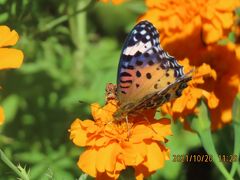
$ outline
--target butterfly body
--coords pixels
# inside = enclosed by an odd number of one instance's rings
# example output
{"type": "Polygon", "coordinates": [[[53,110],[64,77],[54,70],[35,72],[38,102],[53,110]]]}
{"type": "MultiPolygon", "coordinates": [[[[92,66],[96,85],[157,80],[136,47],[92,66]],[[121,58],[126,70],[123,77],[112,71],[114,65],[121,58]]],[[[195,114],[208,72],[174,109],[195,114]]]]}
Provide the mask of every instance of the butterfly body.
{"type": "Polygon", "coordinates": [[[120,120],[130,115],[145,109],[156,108],[171,100],[181,96],[182,90],[187,87],[187,82],[191,79],[191,75],[183,73],[183,67],[177,63],[177,60],[162,49],[160,45],[158,32],[154,26],[148,21],[142,21],[136,25],[130,33],[125,42],[120,59],[118,69],[117,85],[116,90],[116,95],[120,105],[120,107],[113,115],[116,120],[120,120]]]}

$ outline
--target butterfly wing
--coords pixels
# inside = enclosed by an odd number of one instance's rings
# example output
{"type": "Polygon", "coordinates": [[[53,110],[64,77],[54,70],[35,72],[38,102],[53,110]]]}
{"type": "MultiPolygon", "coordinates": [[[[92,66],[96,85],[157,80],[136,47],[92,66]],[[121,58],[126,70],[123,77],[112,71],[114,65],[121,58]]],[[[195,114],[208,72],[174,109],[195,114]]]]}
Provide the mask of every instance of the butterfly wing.
{"type": "Polygon", "coordinates": [[[130,111],[138,106],[144,102],[150,101],[150,98],[159,96],[163,91],[172,91],[172,93],[166,93],[170,95],[168,101],[176,97],[174,87],[177,92],[178,85],[186,83],[184,79],[188,79],[183,72],[183,67],[178,64],[175,58],[171,56],[161,48],[159,40],[159,35],[157,30],[150,22],[146,21],[142,21],[136,25],[130,33],[125,42],[120,59],[118,70],[117,87],[117,96],[120,103],[120,109],[123,111],[130,111]]]}
{"type": "MultiPolygon", "coordinates": [[[[193,78],[189,75],[187,75],[178,79],[178,80],[171,84],[161,91],[157,92],[155,92],[146,96],[135,104],[136,105],[132,106],[127,110],[128,114],[130,113],[134,113],[134,111],[144,109],[149,109],[158,107],[171,100],[181,96],[183,89],[185,89],[187,86],[187,82],[191,80],[193,78]]],[[[123,111],[125,111],[124,108],[126,107],[123,107],[123,111]]]]}

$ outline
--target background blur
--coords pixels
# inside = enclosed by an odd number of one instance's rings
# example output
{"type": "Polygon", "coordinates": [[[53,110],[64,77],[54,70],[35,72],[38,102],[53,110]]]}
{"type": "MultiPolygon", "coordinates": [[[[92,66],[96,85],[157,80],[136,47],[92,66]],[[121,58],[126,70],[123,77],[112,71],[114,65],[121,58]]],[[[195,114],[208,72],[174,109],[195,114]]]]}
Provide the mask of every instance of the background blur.
{"type": "MultiPolygon", "coordinates": [[[[82,119],[91,118],[88,103],[97,102],[104,104],[105,85],[109,82],[116,83],[117,67],[123,42],[129,32],[136,22],[138,18],[146,9],[144,1],[135,0],[117,5],[101,2],[93,3],[81,0],[33,0],[0,0],[0,24],[9,26],[20,34],[20,40],[17,44],[17,48],[23,50],[25,56],[23,65],[20,69],[1,72],[1,103],[5,110],[6,118],[4,125],[0,127],[0,146],[15,164],[19,163],[29,169],[32,179],[76,179],[82,174],[76,164],[81,150],[74,145],[69,139],[68,129],[75,118],[79,117],[82,119]],[[80,105],[79,100],[88,102],[80,105]],[[85,7],[87,7],[83,12],[77,12],[85,7]],[[66,14],[74,14],[68,19],[66,14]]],[[[211,163],[177,163],[170,160],[163,169],[153,175],[151,179],[190,179],[194,176],[220,178],[219,172],[211,163]]],[[[193,133],[183,130],[179,122],[173,126],[175,137],[168,144],[171,148],[173,154],[206,154],[201,147],[198,137],[193,133]]],[[[232,144],[230,128],[227,126],[214,134],[215,142],[222,153],[229,151],[227,144],[232,144]],[[224,142],[225,135],[229,138],[224,142]]],[[[0,179],[15,179],[16,175],[0,161],[0,179]]]]}

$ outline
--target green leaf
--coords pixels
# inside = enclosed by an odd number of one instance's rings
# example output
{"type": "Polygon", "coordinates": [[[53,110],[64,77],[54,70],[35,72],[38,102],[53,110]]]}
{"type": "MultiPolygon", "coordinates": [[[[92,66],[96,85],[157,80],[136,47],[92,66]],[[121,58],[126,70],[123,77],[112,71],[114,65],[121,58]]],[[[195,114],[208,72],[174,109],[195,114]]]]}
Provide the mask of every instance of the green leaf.
{"type": "Polygon", "coordinates": [[[229,39],[227,38],[223,39],[222,39],[217,42],[219,45],[225,46],[229,41],[229,39]]]}
{"type": "Polygon", "coordinates": [[[240,8],[239,7],[235,9],[235,12],[237,16],[240,16],[240,8]]]}
{"type": "Polygon", "coordinates": [[[11,122],[15,117],[19,107],[19,104],[20,100],[18,96],[16,95],[11,95],[9,96],[5,99],[4,100],[2,103],[2,104],[4,108],[5,118],[7,122],[11,122]]]}
{"type": "Polygon", "coordinates": [[[232,42],[234,43],[236,40],[235,33],[234,32],[230,32],[228,35],[228,39],[232,42]]]}
{"type": "Polygon", "coordinates": [[[41,178],[44,174],[47,175],[47,171],[48,169],[47,164],[39,163],[31,167],[30,174],[31,179],[39,179],[40,176],[41,178]]]}
{"type": "Polygon", "coordinates": [[[87,180],[88,175],[87,174],[83,174],[77,179],[80,180],[87,180]]]}
{"type": "Polygon", "coordinates": [[[38,163],[44,160],[45,157],[46,159],[45,155],[39,152],[34,151],[32,152],[28,152],[17,154],[17,158],[22,161],[29,163],[38,163]]]}

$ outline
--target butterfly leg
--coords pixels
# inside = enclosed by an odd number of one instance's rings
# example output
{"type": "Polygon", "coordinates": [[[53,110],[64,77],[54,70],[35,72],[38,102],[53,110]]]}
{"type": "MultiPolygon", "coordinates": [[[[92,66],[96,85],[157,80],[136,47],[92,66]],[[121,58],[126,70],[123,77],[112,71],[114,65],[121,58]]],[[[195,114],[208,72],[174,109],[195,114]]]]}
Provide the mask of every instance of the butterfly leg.
{"type": "Polygon", "coordinates": [[[127,136],[129,140],[130,135],[130,131],[129,124],[128,116],[126,116],[125,118],[126,120],[126,122],[128,134],[127,136]]]}

